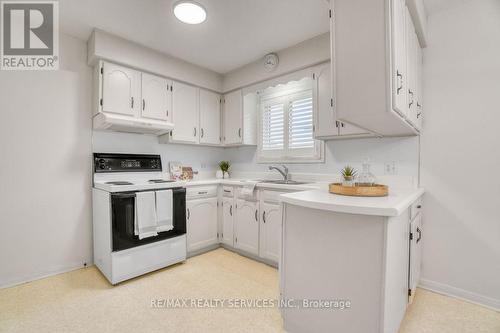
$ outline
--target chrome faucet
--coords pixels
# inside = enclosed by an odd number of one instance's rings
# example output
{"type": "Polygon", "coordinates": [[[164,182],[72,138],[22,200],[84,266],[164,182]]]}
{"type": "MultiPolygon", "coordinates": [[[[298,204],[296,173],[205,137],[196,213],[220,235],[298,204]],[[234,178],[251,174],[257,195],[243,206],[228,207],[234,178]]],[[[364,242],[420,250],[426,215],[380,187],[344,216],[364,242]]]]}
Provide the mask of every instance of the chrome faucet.
{"type": "Polygon", "coordinates": [[[269,166],[269,170],[275,170],[279,172],[283,177],[283,180],[286,182],[290,181],[289,180],[288,169],[285,165],[281,165],[282,169],[278,166],[269,166]]]}

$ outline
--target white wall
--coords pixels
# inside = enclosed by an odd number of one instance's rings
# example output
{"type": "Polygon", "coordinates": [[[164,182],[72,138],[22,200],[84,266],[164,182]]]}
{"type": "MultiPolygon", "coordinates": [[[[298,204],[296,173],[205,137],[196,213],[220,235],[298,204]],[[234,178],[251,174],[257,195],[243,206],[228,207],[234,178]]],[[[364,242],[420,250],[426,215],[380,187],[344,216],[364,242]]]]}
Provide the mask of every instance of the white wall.
{"type": "Polygon", "coordinates": [[[104,153],[127,153],[160,154],[162,158],[163,166],[164,171],[168,171],[168,161],[177,161],[193,167],[193,169],[202,172],[211,172],[214,178],[218,162],[224,159],[224,149],[220,148],[199,146],[176,144],[159,144],[157,136],[101,131],[93,131],[93,151],[104,153]]]}
{"type": "MultiPolygon", "coordinates": [[[[384,164],[387,162],[396,162],[396,174],[400,176],[411,177],[417,182],[418,175],[419,142],[418,137],[406,137],[402,138],[374,138],[342,140],[333,140],[325,143],[325,163],[306,163],[287,164],[291,173],[339,174],[341,169],[348,164],[356,168],[361,169],[361,164],[365,158],[370,158],[372,162],[372,173],[380,176],[384,175],[384,164]]],[[[225,157],[232,162],[232,170],[241,172],[260,171],[266,171],[270,163],[257,164],[256,147],[227,148],[225,157]]]]}
{"type": "Polygon", "coordinates": [[[0,71],[0,254],[0,287],[79,267],[92,262],[91,207],[90,189],[91,185],[91,119],[90,115],[91,89],[91,70],[86,64],[86,43],[61,34],[60,43],[60,71],[0,71]]]}
{"type": "Polygon", "coordinates": [[[222,75],[207,69],[174,57],[167,55],[98,29],[95,29],[88,42],[88,61],[90,65],[94,66],[99,59],[107,60],[125,65],[180,81],[212,90],[218,92],[222,92],[222,75]]]}
{"type": "Polygon", "coordinates": [[[329,33],[326,33],[280,51],[276,52],[279,57],[279,65],[274,71],[268,72],[264,69],[263,62],[263,58],[225,74],[222,83],[222,91],[226,92],[279,76],[324,62],[330,60],[330,42],[329,33]]]}
{"type": "Polygon", "coordinates": [[[428,46],[424,55],[424,94],[425,99],[421,173],[422,184],[426,189],[424,205],[424,244],[422,284],[427,287],[482,303],[500,309],[500,179],[497,175],[500,169],[500,131],[498,127],[500,120],[500,0],[471,0],[461,2],[451,9],[439,11],[428,18],[428,46]]]}

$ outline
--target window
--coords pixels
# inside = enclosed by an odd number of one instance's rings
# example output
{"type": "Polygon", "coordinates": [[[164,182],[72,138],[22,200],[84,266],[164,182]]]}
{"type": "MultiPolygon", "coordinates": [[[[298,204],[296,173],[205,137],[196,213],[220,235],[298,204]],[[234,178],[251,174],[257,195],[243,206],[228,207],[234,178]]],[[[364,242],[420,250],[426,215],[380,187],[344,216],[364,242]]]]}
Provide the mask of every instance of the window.
{"type": "Polygon", "coordinates": [[[313,138],[313,99],[312,80],[306,77],[305,79],[266,89],[261,93],[260,102],[261,114],[259,144],[259,162],[323,162],[323,144],[313,138]]]}

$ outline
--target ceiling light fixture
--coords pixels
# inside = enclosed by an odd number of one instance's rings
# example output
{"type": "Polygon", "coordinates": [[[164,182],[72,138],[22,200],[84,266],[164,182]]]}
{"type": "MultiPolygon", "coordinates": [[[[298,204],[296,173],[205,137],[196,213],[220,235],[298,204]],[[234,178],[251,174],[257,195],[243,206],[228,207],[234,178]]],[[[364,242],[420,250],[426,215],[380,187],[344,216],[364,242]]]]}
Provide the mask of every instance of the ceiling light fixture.
{"type": "Polygon", "coordinates": [[[175,3],[173,8],[175,17],[181,21],[188,24],[199,24],[205,21],[207,14],[205,8],[201,5],[193,1],[186,0],[182,0],[175,3]]]}

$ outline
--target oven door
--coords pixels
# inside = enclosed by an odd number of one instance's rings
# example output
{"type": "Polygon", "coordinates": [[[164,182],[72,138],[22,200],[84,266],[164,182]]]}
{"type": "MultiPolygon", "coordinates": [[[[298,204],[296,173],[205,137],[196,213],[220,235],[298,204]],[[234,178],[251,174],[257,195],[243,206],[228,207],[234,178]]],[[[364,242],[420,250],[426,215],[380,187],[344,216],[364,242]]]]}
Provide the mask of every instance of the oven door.
{"type": "Polygon", "coordinates": [[[183,188],[173,188],[173,229],[169,231],[161,232],[156,236],[146,238],[141,240],[134,234],[135,214],[135,192],[112,193],[111,198],[112,241],[112,251],[118,251],[123,250],[155,242],[182,235],[186,233],[186,190],[183,188]]]}

